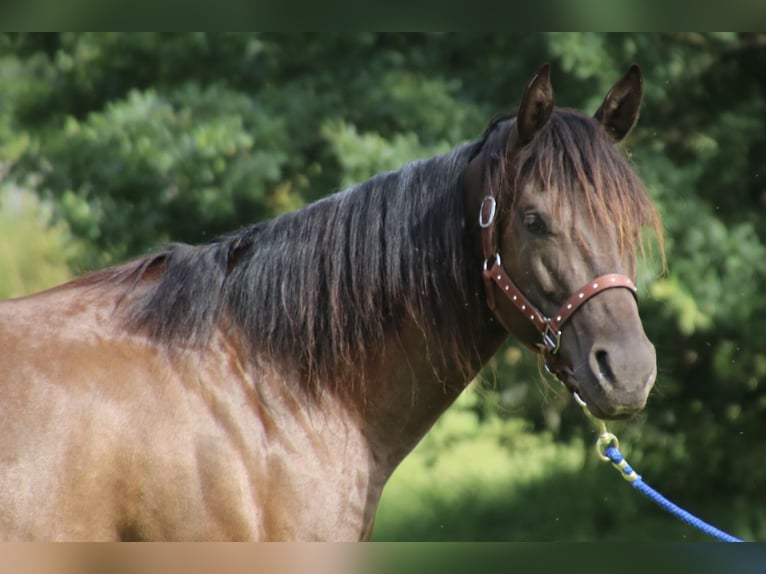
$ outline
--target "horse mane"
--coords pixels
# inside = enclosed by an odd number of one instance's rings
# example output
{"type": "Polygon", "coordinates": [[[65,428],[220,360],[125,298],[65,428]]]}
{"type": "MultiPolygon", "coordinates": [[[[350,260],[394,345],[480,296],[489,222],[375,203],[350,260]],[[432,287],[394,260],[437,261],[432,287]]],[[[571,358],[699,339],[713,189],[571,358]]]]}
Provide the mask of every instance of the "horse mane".
{"type": "Polygon", "coordinates": [[[225,323],[241,335],[255,356],[298,366],[310,391],[333,384],[341,373],[358,374],[402,318],[408,317],[426,335],[432,359],[467,369],[476,360],[470,332],[478,335],[491,324],[481,298],[480,262],[467,237],[460,176],[481,143],[466,143],[443,155],[410,163],[401,170],[385,173],[291,213],[235,231],[204,245],[171,244],[158,252],[93,275],[88,281],[127,284],[129,294],[122,299],[121,312],[129,329],[146,332],[151,338],[174,346],[204,344],[215,329],[225,323]]]}
{"type": "Polygon", "coordinates": [[[201,246],[171,244],[160,251],[121,266],[94,273],[84,281],[129,285],[121,307],[127,328],[141,331],[169,346],[205,344],[215,329],[226,324],[242,337],[253,356],[296,365],[309,392],[338,383],[341,373],[358,375],[402,319],[409,318],[423,333],[433,364],[453,364],[468,372],[478,354],[472,342],[496,327],[484,302],[479,258],[467,228],[460,174],[485,145],[490,153],[489,185],[499,186],[502,210],[513,210],[513,199],[501,201],[525,177],[537,177],[543,189],[559,189],[562,201],[577,188],[593,218],[614,223],[621,245],[634,250],[641,228],[648,224],[661,236],[659,218],[635,173],[595,121],[578,113],[557,109],[542,132],[510,162],[502,160],[513,117],[494,120],[481,140],[460,145],[444,155],[411,163],[397,171],[385,173],[299,210],[225,235],[201,246]]]}

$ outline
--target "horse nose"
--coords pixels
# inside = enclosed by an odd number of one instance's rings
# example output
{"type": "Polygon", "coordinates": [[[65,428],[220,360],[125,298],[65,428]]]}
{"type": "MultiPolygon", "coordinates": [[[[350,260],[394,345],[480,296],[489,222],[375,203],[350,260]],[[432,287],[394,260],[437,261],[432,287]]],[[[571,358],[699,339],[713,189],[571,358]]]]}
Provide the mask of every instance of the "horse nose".
{"type": "Polygon", "coordinates": [[[639,345],[597,345],[590,352],[589,363],[591,371],[596,377],[602,392],[615,415],[635,413],[643,409],[656,377],[656,358],[654,348],[648,340],[639,345]]]}

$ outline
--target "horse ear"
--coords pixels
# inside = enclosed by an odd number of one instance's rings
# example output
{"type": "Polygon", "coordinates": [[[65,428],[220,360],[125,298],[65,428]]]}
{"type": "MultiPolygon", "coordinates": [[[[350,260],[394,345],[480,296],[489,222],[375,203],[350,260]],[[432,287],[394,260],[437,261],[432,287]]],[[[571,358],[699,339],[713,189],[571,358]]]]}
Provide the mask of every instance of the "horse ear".
{"type": "Polygon", "coordinates": [[[614,142],[618,142],[625,138],[637,121],[641,102],[643,95],[643,77],[639,65],[633,64],[624,75],[612,88],[607,94],[601,106],[594,116],[602,125],[614,142]]]}
{"type": "Polygon", "coordinates": [[[537,72],[528,85],[522,99],[517,116],[517,129],[520,146],[530,142],[547,122],[553,110],[553,92],[550,82],[550,65],[545,63],[537,72]]]}

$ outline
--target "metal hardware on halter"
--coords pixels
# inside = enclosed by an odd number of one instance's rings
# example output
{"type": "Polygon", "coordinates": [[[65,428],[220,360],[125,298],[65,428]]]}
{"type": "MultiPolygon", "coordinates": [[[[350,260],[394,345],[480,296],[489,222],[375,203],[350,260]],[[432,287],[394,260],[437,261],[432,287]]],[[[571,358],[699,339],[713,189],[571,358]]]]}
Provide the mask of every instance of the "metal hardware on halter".
{"type": "MultiPolygon", "coordinates": [[[[502,265],[501,258],[499,253],[496,253],[495,256],[493,265],[501,266],[502,265]]],[[[483,270],[485,271],[489,268],[488,261],[490,260],[485,260],[483,264],[483,270]]]]}
{"type": "Polygon", "coordinates": [[[489,228],[493,224],[496,213],[497,205],[496,199],[492,196],[488,195],[482,199],[479,212],[479,226],[484,229],[489,228]],[[489,203],[489,214],[485,217],[485,205],[489,203]]]}
{"type": "Polygon", "coordinates": [[[561,331],[555,330],[550,326],[550,319],[546,319],[546,324],[545,329],[542,334],[542,341],[541,346],[551,354],[556,354],[560,346],[561,331]]]}

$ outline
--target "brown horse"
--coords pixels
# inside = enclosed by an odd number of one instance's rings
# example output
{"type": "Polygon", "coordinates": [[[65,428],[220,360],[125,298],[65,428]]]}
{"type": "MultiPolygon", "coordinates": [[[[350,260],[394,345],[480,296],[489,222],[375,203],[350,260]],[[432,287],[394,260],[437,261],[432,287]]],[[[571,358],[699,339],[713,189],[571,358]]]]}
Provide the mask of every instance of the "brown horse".
{"type": "Polygon", "coordinates": [[[554,107],[547,66],[528,85],[517,114],[494,121],[480,140],[460,145],[448,153],[386,173],[298,211],[227,235],[203,246],[174,245],[130,263],[96,272],[39,294],[0,303],[0,538],[28,540],[357,540],[369,537],[381,491],[391,473],[502,344],[509,332],[544,355],[552,369],[602,417],[622,417],[642,409],[656,374],[655,353],[641,326],[631,281],[642,227],[659,230],[658,217],[641,184],[614,145],[635,125],[642,93],[641,73],[634,65],[608,94],[595,117],[554,107]]]}

